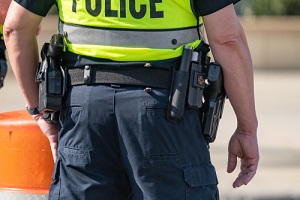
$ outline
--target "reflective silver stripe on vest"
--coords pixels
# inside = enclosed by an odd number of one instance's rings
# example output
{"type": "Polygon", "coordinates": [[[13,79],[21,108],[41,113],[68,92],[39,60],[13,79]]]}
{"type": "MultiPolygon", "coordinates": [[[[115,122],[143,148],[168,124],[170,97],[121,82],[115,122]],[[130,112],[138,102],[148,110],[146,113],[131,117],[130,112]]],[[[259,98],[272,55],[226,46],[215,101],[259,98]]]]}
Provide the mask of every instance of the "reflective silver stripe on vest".
{"type": "Polygon", "coordinates": [[[76,44],[86,44],[101,45],[110,46],[131,47],[154,48],[162,49],[171,48],[176,48],[184,44],[187,44],[199,39],[198,34],[198,30],[194,27],[187,29],[182,30],[160,31],[156,31],[148,30],[150,31],[130,30],[112,30],[95,28],[80,26],[76,25],[76,26],[71,25],[60,22],[59,25],[59,32],[65,34],[68,42],[76,44]]]}

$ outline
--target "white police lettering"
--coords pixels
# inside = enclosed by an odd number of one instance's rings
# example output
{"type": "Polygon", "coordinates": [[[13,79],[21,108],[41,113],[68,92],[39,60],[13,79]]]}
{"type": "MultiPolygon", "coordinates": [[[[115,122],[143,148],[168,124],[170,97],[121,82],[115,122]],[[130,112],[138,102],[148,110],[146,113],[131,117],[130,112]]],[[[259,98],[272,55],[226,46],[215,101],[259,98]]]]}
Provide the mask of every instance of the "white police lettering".
{"type": "MultiPolygon", "coordinates": [[[[85,8],[88,13],[93,16],[99,16],[101,12],[104,12],[106,18],[107,17],[115,17],[126,18],[128,13],[129,12],[133,18],[138,19],[144,18],[146,15],[148,11],[149,13],[150,18],[163,18],[164,16],[164,12],[162,11],[157,10],[157,5],[158,3],[162,3],[162,0],[149,0],[149,5],[143,4],[137,4],[137,0],[119,0],[120,2],[120,6],[118,10],[113,10],[111,6],[112,4],[111,0],[85,0],[85,8]],[[104,1],[104,8],[102,8],[102,1],[104,1]]],[[[77,12],[77,1],[79,0],[73,0],[72,9],[73,12],[77,12]]]]}

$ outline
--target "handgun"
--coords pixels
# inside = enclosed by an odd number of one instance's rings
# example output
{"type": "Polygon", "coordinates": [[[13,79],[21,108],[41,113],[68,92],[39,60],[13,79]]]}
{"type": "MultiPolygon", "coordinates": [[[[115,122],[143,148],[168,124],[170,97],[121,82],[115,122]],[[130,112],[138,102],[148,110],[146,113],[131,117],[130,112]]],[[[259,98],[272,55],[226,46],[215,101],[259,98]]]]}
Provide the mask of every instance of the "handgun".
{"type": "Polygon", "coordinates": [[[42,62],[40,62],[37,70],[36,77],[36,81],[39,82],[39,111],[42,113],[52,113],[57,111],[61,108],[62,104],[62,100],[65,93],[66,87],[66,79],[65,72],[61,65],[61,58],[63,51],[63,36],[60,34],[56,34],[52,36],[50,43],[45,43],[41,51],[42,62]]]}
{"type": "Polygon", "coordinates": [[[216,138],[219,122],[222,116],[224,104],[225,103],[226,95],[223,82],[223,75],[221,67],[218,63],[215,62],[210,64],[208,70],[207,75],[208,85],[204,92],[204,102],[203,106],[200,111],[201,118],[202,124],[202,129],[205,140],[209,143],[213,142],[216,138]]]}

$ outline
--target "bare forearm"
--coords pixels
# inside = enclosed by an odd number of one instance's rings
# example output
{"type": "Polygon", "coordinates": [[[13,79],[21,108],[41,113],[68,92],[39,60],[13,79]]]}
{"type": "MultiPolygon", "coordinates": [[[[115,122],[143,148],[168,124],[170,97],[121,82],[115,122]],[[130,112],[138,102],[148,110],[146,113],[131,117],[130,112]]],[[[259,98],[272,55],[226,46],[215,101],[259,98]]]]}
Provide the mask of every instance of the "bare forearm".
{"type": "Polygon", "coordinates": [[[23,92],[26,102],[29,108],[33,108],[38,106],[38,86],[35,80],[35,74],[39,59],[38,52],[38,48],[36,36],[36,32],[37,28],[41,21],[42,17],[36,15],[28,11],[12,0],[12,2],[9,9],[6,18],[4,26],[4,36],[11,65],[22,92],[23,92]]]}
{"type": "Polygon", "coordinates": [[[238,128],[240,132],[255,134],[257,126],[257,119],[255,109],[253,74],[253,69],[252,62],[244,31],[235,14],[233,6],[231,5],[214,14],[203,18],[212,52],[216,61],[220,63],[224,72],[224,76],[225,88],[238,120],[238,128]]]}
{"type": "Polygon", "coordinates": [[[254,91],[253,74],[253,70],[251,58],[247,43],[244,36],[241,32],[240,37],[233,38],[223,43],[211,43],[212,48],[215,59],[223,66],[225,86],[226,91],[228,95],[230,101],[236,114],[238,122],[238,127],[243,131],[247,132],[251,132],[257,128],[257,121],[255,109],[254,91]]]}
{"type": "Polygon", "coordinates": [[[18,33],[13,32],[6,36],[6,44],[11,65],[17,80],[25,98],[26,104],[31,108],[35,108],[38,104],[38,89],[37,84],[34,77],[38,61],[37,47],[37,43],[35,37],[28,38],[27,37],[25,41],[24,38],[19,36],[23,33],[22,32],[18,33]],[[20,49],[29,49],[26,51],[20,51],[20,49]],[[30,46],[36,48],[25,48],[30,46]],[[14,48],[16,47],[25,47],[23,48],[14,48]]]}

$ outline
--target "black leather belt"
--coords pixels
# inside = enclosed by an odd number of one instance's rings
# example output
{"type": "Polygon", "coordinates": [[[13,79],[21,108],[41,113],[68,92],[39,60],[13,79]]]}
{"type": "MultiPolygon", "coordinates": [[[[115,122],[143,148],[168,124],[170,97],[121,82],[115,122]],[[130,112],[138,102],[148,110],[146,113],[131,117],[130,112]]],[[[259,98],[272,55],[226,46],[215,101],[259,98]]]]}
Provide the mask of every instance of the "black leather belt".
{"type": "Polygon", "coordinates": [[[111,84],[126,85],[141,86],[161,88],[170,88],[172,80],[173,72],[169,70],[152,68],[148,67],[116,68],[107,68],[99,66],[91,66],[87,65],[83,68],[70,68],[68,71],[68,75],[69,85],[73,86],[76,85],[81,85],[85,84],[89,85],[96,84],[111,84]]]}

